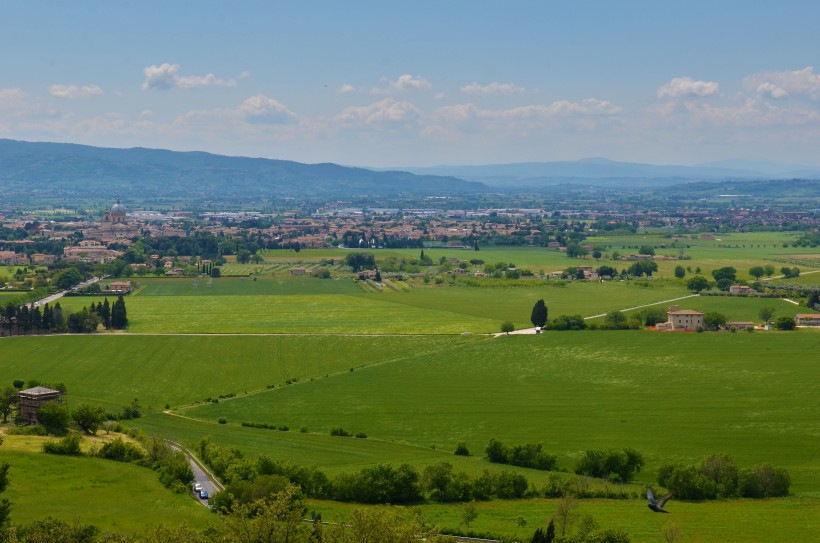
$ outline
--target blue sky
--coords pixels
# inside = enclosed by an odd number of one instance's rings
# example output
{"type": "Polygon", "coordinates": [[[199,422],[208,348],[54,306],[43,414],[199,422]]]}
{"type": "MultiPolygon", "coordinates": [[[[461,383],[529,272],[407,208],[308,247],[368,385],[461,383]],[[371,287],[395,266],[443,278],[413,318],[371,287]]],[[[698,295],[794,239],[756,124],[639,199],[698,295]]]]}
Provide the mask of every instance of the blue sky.
{"type": "Polygon", "coordinates": [[[694,164],[726,159],[749,159],[820,165],[820,32],[820,3],[802,1],[620,2],[332,1],[270,2],[1,2],[0,14],[0,138],[67,142],[116,147],[140,146],[381,167],[571,160],[593,156],[660,164],[694,164]]]}

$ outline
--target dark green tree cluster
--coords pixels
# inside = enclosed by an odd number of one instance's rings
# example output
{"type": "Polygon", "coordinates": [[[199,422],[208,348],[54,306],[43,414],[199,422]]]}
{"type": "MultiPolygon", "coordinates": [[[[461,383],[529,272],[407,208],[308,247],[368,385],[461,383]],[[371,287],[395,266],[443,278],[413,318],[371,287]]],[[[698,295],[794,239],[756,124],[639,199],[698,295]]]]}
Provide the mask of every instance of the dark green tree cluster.
{"type": "Polygon", "coordinates": [[[777,468],[767,464],[745,469],[739,468],[732,457],[721,454],[708,457],[699,466],[688,466],[677,464],[663,464],[658,471],[658,483],[675,493],[676,498],[687,500],[703,500],[740,497],[749,498],[767,498],[787,496],[791,482],[788,472],[782,468],[777,468]]]}
{"type": "Polygon", "coordinates": [[[543,444],[525,444],[508,446],[495,439],[491,439],[485,451],[489,461],[493,463],[505,464],[547,471],[551,471],[555,469],[557,465],[557,456],[547,453],[543,448],[543,444]]]}
{"type": "Polygon", "coordinates": [[[697,293],[705,290],[709,290],[712,286],[710,282],[705,278],[701,276],[696,276],[689,279],[686,283],[687,289],[691,290],[697,293]]]}
{"type": "Polygon", "coordinates": [[[737,272],[735,268],[730,266],[726,266],[712,271],[711,273],[715,281],[715,283],[718,289],[724,291],[728,291],[731,286],[736,280],[736,274],[737,272]]]}
{"type": "Polygon", "coordinates": [[[67,323],[68,332],[73,333],[95,333],[102,321],[98,313],[84,306],[79,312],[68,314],[67,323]]]}
{"type": "Polygon", "coordinates": [[[598,478],[604,478],[621,482],[628,482],[640,471],[644,464],[643,456],[637,451],[631,448],[624,449],[594,450],[586,450],[584,454],[578,461],[575,467],[575,473],[598,478]]]}
{"type": "Polygon", "coordinates": [[[639,277],[644,276],[651,277],[653,273],[658,270],[658,266],[656,262],[652,261],[636,261],[631,264],[627,271],[628,275],[639,277]]]}
{"type": "Polygon", "coordinates": [[[419,502],[422,498],[418,472],[408,464],[403,464],[396,468],[388,464],[383,464],[366,468],[357,473],[340,474],[333,482],[333,498],[339,501],[379,504],[407,504],[419,502]]]}
{"type": "Polygon", "coordinates": [[[355,273],[363,269],[370,269],[375,268],[376,264],[374,255],[365,253],[349,253],[345,259],[345,264],[351,268],[355,273]]]}
{"type": "Polygon", "coordinates": [[[462,472],[456,473],[450,464],[445,462],[426,468],[421,475],[414,467],[404,464],[398,467],[383,465],[366,468],[358,472],[341,474],[332,480],[314,467],[306,467],[271,459],[263,456],[256,459],[245,458],[239,450],[216,446],[210,438],[203,438],[196,445],[197,454],[226,485],[226,493],[217,494],[213,506],[228,510],[264,489],[276,486],[270,476],[281,477],[298,486],[305,495],[312,498],[365,503],[413,503],[425,500],[425,493],[433,500],[444,502],[520,498],[530,494],[529,481],[522,475],[507,471],[495,473],[486,470],[482,475],[474,479],[462,472]],[[260,476],[266,478],[257,483],[260,476]]]}
{"type": "Polygon", "coordinates": [[[782,273],[784,278],[796,278],[800,276],[800,269],[796,267],[783,267],[779,270],[782,273]]]}
{"type": "Polygon", "coordinates": [[[548,330],[567,331],[573,331],[582,330],[587,327],[584,318],[580,315],[559,315],[556,319],[549,321],[546,327],[548,330]]]}
{"type": "Polygon", "coordinates": [[[523,475],[504,470],[499,473],[494,473],[486,470],[478,477],[474,479],[464,472],[455,472],[452,465],[446,461],[426,467],[422,473],[421,484],[424,491],[428,493],[431,500],[445,503],[479,501],[489,500],[494,498],[505,499],[511,499],[522,498],[529,494],[529,483],[523,475]]]}
{"type": "Polygon", "coordinates": [[[781,316],[775,321],[774,325],[778,330],[787,331],[793,330],[796,328],[796,324],[795,320],[791,317],[785,316],[781,316]]]}
{"type": "Polygon", "coordinates": [[[111,328],[116,329],[125,329],[128,323],[126,305],[123,296],[119,295],[117,299],[112,306],[111,311],[111,328]]]}

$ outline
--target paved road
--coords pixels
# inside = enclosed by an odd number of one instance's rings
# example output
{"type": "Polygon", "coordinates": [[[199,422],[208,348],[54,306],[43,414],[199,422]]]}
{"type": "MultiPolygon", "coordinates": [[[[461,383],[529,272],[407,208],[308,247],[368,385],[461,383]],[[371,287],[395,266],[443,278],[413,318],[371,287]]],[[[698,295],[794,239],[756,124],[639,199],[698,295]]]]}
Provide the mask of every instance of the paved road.
{"type": "Polygon", "coordinates": [[[97,282],[103,278],[101,277],[92,277],[92,278],[77,285],[71,289],[58,292],[47,297],[29,304],[30,309],[43,306],[47,303],[51,303],[62,297],[67,293],[79,290],[97,282]]]}
{"type": "Polygon", "coordinates": [[[224,487],[208,469],[203,465],[199,459],[195,457],[191,451],[178,443],[168,440],[169,445],[176,450],[184,453],[188,459],[191,468],[194,474],[194,480],[192,484],[191,490],[194,496],[203,506],[210,507],[208,500],[200,498],[199,494],[193,491],[194,485],[200,484],[202,489],[206,490],[211,497],[217,492],[224,490],[224,487]]]}

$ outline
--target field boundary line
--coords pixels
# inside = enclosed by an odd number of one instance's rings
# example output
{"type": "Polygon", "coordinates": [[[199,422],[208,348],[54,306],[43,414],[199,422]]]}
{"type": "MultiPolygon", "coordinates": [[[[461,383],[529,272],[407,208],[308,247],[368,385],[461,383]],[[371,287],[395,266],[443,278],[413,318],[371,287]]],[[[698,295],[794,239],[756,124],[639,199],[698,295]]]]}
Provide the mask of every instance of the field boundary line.
{"type": "MultiPolygon", "coordinates": [[[[681,300],[700,296],[700,294],[692,294],[680,297],[651,303],[623,309],[617,310],[620,312],[625,312],[661,304],[663,304],[681,300]]],[[[590,320],[588,319],[598,318],[606,316],[606,313],[601,314],[585,317],[584,316],[584,320],[590,320]]]]}

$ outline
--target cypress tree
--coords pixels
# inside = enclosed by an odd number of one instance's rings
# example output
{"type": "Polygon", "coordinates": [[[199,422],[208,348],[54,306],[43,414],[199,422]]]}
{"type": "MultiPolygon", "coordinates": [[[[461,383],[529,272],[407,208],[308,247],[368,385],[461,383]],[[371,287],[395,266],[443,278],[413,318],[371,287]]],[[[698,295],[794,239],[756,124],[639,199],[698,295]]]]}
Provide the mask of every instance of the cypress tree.
{"type": "Polygon", "coordinates": [[[531,321],[534,326],[539,327],[544,327],[547,321],[548,315],[548,310],[543,299],[539,299],[535,304],[532,310],[531,317],[531,321]]]}
{"type": "Polygon", "coordinates": [[[548,525],[544,540],[545,543],[552,543],[556,536],[555,531],[554,519],[551,519],[548,525]]]}
{"type": "Polygon", "coordinates": [[[122,295],[119,295],[117,300],[114,303],[111,310],[111,326],[115,329],[124,329],[127,325],[127,314],[124,300],[122,295]]]}
{"type": "Polygon", "coordinates": [[[59,300],[55,305],[53,309],[53,313],[52,326],[54,331],[61,332],[65,330],[65,320],[61,306],[59,300]]]}
{"type": "Polygon", "coordinates": [[[42,328],[47,332],[51,331],[53,324],[53,314],[51,309],[47,303],[43,306],[42,319],[42,328]]]}
{"type": "Polygon", "coordinates": [[[107,330],[111,328],[111,310],[109,302],[106,296],[99,312],[104,326],[107,330]]]}

